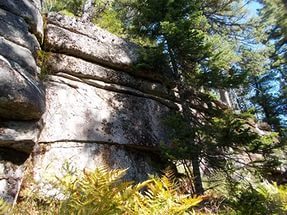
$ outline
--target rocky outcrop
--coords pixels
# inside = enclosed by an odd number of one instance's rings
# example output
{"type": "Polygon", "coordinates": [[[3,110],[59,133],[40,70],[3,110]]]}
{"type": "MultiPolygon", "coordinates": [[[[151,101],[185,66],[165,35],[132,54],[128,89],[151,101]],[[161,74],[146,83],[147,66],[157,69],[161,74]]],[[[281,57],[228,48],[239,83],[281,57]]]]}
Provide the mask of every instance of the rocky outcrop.
{"type": "Polygon", "coordinates": [[[38,140],[41,153],[35,153],[34,160],[36,180],[43,183],[47,172],[52,172],[56,169],[60,169],[67,160],[71,165],[79,169],[89,168],[93,169],[101,165],[106,165],[112,168],[128,168],[127,178],[138,181],[145,179],[147,175],[156,171],[151,163],[160,163],[159,156],[152,156],[153,152],[158,151],[160,143],[168,143],[167,133],[162,122],[163,118],[173,109],[178,108],[174,93],[170,88],[151,76],[147,77],[132,72],[133,65],[137,60],[138,47],[99,28],[88,23],[84,23],[74,18],[64,17],[58,14],[50,14],[47,18],[47,27],[45,32],[44,49],[46,53],[45,66],[46,76],[45,80],[47,109],[42,118],[43,122],[43,127],[38,140]]]}
{"type": "Polygon", "coordinates": [[[29,178],[34,178],[35,182],[44,190],[49,193],[45,186],[47,182],[46,176],[56,174],[60,177],[63,165],[68,162],[72,166],[79,169],[92,169],[104,165],[110,168],[128,168],[126,179],[139,181],[158,171],[153,164],[162,162],[157,154],[160,143],[168,143],[168,136],[162,120],[171,110],[178,108],[177,99],[168,81],[155,71],[135,71],[134,66],[138,60],[140,47],[114,35],[89,23],[85,23],[75,18],[70,18],[54,13],[49,14],[45,19],[47,24],[43,32],[43,22],[40,12],[40,0],[11,0],[0,2],[0,155],[0,195],[10,200],[19,192],[24,176],[24,182],[27,174],[25,170],[29,169],[29,178]]]}
{"type": "Polygon", "coordinates": [[[35,58],[43,38],[43,21],[40,13],[38,0],[11,0],[7,1],[0,1],[0,99],[0,196],[12,202],[14,197],[19,190],[24,172],[24,165],[36,145],[40,130],[39,121],[45,110],[45,93],[43,85],[39,79],[40,70],[37,65],[35,58]]]}
{"type": "Polygon", "coordinates": [[[4,58],[0,55],[0,74],[1,72],[0,81],[0,116],[2,119],[25,120],[32,120],[39,119],[43,113],[45,108],[45,97],[43,88],[41,84],[31,75],[15,63],[18,68],[14,69],[12,65],[4,58]]]}
{"type": "Polygon", "coordinates": [[[14,1],[0,1],[0,66],[1,73],[0,82],[0,118],[7,120],[35,120],[40,118],[45,109],[45,96],[43,87],[39,80],[38,75],[41,72],[37,66],[35,58],[37,50],[40,50],[40,42],[43,36],[43,22],[40,12],[36,7],[34,2],[28,1],[16,0],[14,1]],[[38,41],[36,36],[38,36],[39,41],[38,41]]]}
{"type": "Polygon", "coordinates": [[[122,71],[130,72],[134,76],[151,80],[173,86],[172,80],[167,78],[159,73],[159,71],[137,71],[133,70],[133,66],[138,62],[140,53],[144,49],[142,49],[136,45],[114,35],[90,23],[82,22],[81,19],[66,17],[56,13],[50,13],[47,18],[47,24],[45,41],[44,46],[46,51],[56,52],[83,59],[90,62],[107,67],[122,71]]]}
{"type": "Polygon", "coordinates": [[[29,31],[37,37],[39,41],[42,41],[43,37],[43,21],[39,6],[40,6],[40,0],[11,0],[7,1],[1,0],[0,3],[0,8],[9,12],[25,20],[26,24],[28,25],[29,31]]]}

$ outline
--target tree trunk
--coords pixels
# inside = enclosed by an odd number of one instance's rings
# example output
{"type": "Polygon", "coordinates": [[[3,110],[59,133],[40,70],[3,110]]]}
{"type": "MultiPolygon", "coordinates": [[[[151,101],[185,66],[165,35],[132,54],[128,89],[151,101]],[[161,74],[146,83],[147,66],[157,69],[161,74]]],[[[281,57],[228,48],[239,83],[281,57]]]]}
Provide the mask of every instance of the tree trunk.
{"type": "Polygon", "coordinates": [[[194,155],[192,159],[192,165],[194,177],[194,185],[196,194],[201,195],[204,193],[204,189],[203,189],[201,176],[200,169],[200,164],[198,155],[194,155]]]}
{"type": "MultiPolygon", "coordinates": [[[[180,102],[182,106],[182,112],[185,119],[191,123],[190,128],[191,133],[192,131],[192,124],[193,114],[190,109],[189,107],[188,100],[185,95],[187,90],[187,86],[184,82],[184,78],[178,68],[176,60],[173,51],[170,47],[168,42],[166,39],[167,46],[174,75],[176,76],[178,89],[179,92],[180,102]]],[[[191,160],[193,172],[193,179],[194,187],[196,194],[200,195],[204,193],[204,189],[203,189],[200,170],[199,157],[199,152],[198,152],[195,139],[189,141],[189,144],[193,145],[195,150],[192,154],[191,160]]]]}
{"type": "Polygon", "coordinates": [[[86,0],[86,1],[83,6],[82,19],[82,21],[86,22],[90,22],[92,19],[94,14],[95,0],[86,0]]]}
{"type": "Polygon", "coordinates": [[[223,103],[225,103],[228,107],[232,108],[233,106],[231,100],[230,101],[230,96],[228,91],[223,89],[219,89],[220,99],[223,103]]]}

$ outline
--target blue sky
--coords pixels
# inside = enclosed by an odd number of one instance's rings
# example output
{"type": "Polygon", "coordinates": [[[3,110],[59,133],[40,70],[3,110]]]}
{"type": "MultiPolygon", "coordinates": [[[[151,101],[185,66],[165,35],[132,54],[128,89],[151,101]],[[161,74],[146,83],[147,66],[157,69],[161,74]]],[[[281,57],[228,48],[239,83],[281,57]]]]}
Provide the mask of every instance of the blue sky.
{"type": "Polygon", "coordinates": [[[257,12],[257,10],[261,8],[261,6],[258,2],[252,1],[247,5],[250,15],[250,17],[252,16],[256,16],[257,12]]]}

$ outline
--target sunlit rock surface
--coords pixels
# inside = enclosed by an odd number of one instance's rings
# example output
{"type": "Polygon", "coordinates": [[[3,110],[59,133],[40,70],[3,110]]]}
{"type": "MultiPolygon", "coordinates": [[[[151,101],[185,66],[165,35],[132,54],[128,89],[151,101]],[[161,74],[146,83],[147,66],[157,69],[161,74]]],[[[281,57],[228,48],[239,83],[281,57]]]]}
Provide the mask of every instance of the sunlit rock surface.
{"type": "Polygon", "coordinates": [[[137,49],[135,45],[113,35],[108,32],[88,23],[84,23],[74,18],[64,17],[58,14],[50,14],[47,18],[47,27],[45,33],[44,48],[47,53],[46,75],[44,84],[46,88],[46,112],[42,115],[43,127],[38,142],[45,153],[36,153],[35,166],[35,173],[37,180],[43,182],[45,173],[41,169],[47,169],[47,172],[59,169],[67,160],[78,169],[90,168],[94,170],[97,166],[106,165],[112,168],[128,168],[127,179],[139,181],[146,179],[147,175],[156,172],[152,164],[161,162],[158,156],[152,156],[159,148],[161,143],[168,143],[167,133],[163,121],[164,117],[168,115],[172,109],[178,108],[175,102],[176,98],[173,91],[155,78],[147,78],[131,73],[132,65],[137,61],[137,49]]]}
{"type": "Polygon", "coordinates": [[[63,166],[67,163],[80,170],[87,169],[91,170],[103,165],[109,168],[117,168],[128,169],[125,179],[140,181],[146,179],[149,174],[155,174],[159,171],[155,166],[161,166],[161,161],[157,153],[162,142],[168,144],[168,137],[163,120],[171,111],[178,108],[177,99],[167,78],[154,71],[134,71],[133,66],[138,61],[139,53],[139,47],[89,23],[83,23],[79,19],[66,17],[53,13],[49,14],[44,18],[47,24],[44,29],[42,17],[40,13],[41,4],[39,0],[10,0],[0,2],[0,147],[0,195],[11,202],[20,189],[27,178],[34,179],[35,183],[49,193],[49,189],[44,188],[48,182],[47,175],[54,175],[61,176],[63,166]]]}

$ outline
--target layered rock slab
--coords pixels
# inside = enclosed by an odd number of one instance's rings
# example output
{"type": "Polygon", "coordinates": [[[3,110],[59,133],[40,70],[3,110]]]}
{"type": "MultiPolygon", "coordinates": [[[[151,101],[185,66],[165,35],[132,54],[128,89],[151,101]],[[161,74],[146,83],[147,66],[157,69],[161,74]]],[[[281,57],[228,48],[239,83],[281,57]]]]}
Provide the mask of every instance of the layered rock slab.
{"type": "Polygon", "coordinates": [[[48,53],[47,56],[47,61],[46,68],[48,73],[69,78],[69,75],[76,77],[79,81],[88,82],[92,82],[93,80],[97,80],[112,84],[134,89],[140,92],[137,94],[147,94],[155,99],[162,100],[166,100],[177,101],[177,99],[174,92],[161,83],[137,77],[135,77],[128,73],[121,71],[105,67],[74,57],[62,54],[48,53]]]}
{"type": "Polygon", "coordinates": [[[82,141],[117,144],[128,145],[145,148],[150,148],[157,147],[160,142],[166,140],[166,133],[161,119],[168,113],[169,108],[162,104],[154,100],[142,97],[109,91],[88,85],[88,84],[70,80],[62,77],[50,76],[47,85],[47,94],[46,98],[47,102],[47,110],[43,116],[43,121],[45,125],[39,138],[39,142],[44,143],[66,141],[82,141]]]}
{"type": "Polygon", "coordinates": [[[8,61],[0,55],[0,74],[1,72],[0,81],[0,118],[4,119],[21,120],[32,120],[39,119],[43,113],[45,109],[45,95],[42,84],[35,80],[32,75],[22,70],[18,66],[18,71],[14,69],[8,61]]]}
{"type": "Polygon", "coordinates": [[[47,26],[45,36],[44,49],[47,51],[66,54],[108,67],[118,70],[128,72],[135,76],[148,79],[162,83],[165,83],[166,85],[173,86],[173,81],[166,77],[167,71],[165,76],[158,71],[152,70],[144,70],[144,71],[135,69],[134,67],[139,61],[141,53],[146,51],[135,44],[114,35],[107,31],[102,29],[91,23],[82,22],[81,20],[76,18],[66,17],[56,13],[50,13],[47,18],[47,26]]]}
{"type": "Polygon", "coordinates": [[[39,0],[1,0],[0,3],[0,8],[1,8],[14,14],[22,18],[26,21],[29,26],[29,30],[35,35],[36,35],[39,41],[42,41],[43,37],[43,21],[39,6],[40,4],[39,0]]]}
{"type": "Polygon", "coordinates": [[[40,45],[38,41],[34,35],[29,32],[29,26],[25,21],[24,19],[18,16],[14,15],[14,14],[2,9],[0,9],[0,35],[4,37],[4,38],[8,40],[24,47],[30,50],[34,54],[36,54],[36,50],[40,50],[40,45]]]}
{"type": "Polygon", "coordinates": [[[35,60],[36,54],[39,49],[43,36],[43,21],[40,12],[40,0],[1,0],[0,3],[0,196],[9,201],[13,201],[13,199],[20,189],[22,178],[24,174],[24,166],[37,141],[37,139],[40,129],[38,121],[45,110],[45,95],[43,86],[38,77],[40,72],[35,60]]]}
{"type": "Polygon", "coordinates": [[[55,52],[64,53],[82,58],[97,63],[107,65],[114,68],[123,69],[130,69],[133,64],[138,60],[138,54],[137,47],[133,44],[126,41],[90,23],[84,23],[77,19],[63,16],[52,12],[47,18],[48,23],[46,31],[45,47],[55,52]]]}

